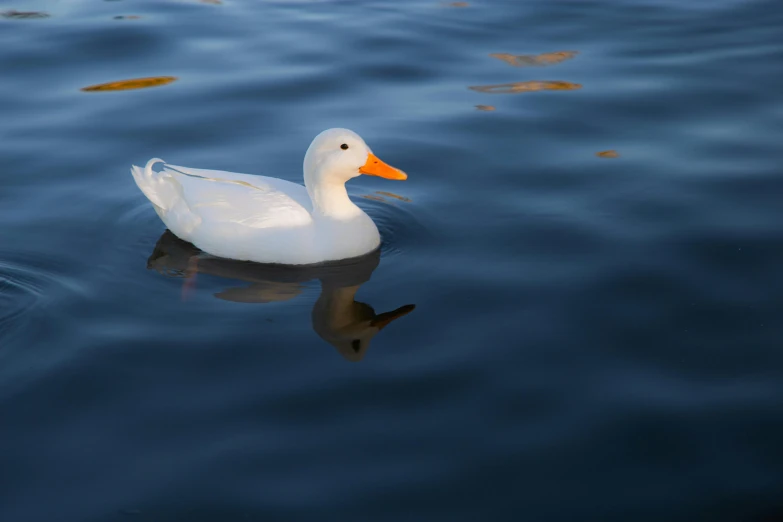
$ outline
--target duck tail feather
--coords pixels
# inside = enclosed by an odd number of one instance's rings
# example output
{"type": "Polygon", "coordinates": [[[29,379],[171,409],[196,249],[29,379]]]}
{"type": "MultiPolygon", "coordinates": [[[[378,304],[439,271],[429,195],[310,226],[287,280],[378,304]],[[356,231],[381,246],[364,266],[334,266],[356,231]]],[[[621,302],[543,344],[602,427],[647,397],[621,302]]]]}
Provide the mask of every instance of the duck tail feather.
{"type": "Polygon", "coordinates": [[[165,199],[167,180],[168,175],[151,170],[154,164],[160,162],[165,163],[163,159],[153,158],[147,162],[143,169],[134,165],[131,169],[131,173],[138,187],[150,201],[154,205],[162,210],[168,209],[169,205],[167,205],[165,199]]]}

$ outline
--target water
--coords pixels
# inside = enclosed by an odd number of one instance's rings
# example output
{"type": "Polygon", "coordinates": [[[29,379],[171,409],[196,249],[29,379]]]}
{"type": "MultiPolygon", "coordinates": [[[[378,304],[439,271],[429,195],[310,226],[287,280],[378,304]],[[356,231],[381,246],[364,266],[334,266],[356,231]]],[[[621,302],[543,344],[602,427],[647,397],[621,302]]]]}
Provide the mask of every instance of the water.
{"type": "Polygon", "coordinates": [[[776,0],[648,1],[352,1],[2,1],[0,23],[0,512],[1,521],[338,520],[368,521],[583,520],[621,521],[772,520],[783,512],[783,349],[783,203],[783,98],[778,82],[783,50],[783,10],[776,0]],[[299,272],[217,260],[191,266],[192,248],[170,236],[134,184],[128,168],[156,156],[178,165],[267,174],[299,181],[304,150],[318,131],[339,125],[358,131],[382,159],[409,172],[406,183],[370,178],[352,181],[349,191],[379,225],[384,241],[381,253],[352,264],[299,272]],[[167,84],[136,90],[82,91],[95,84],[158,76],[175,77],[167,84]]]}

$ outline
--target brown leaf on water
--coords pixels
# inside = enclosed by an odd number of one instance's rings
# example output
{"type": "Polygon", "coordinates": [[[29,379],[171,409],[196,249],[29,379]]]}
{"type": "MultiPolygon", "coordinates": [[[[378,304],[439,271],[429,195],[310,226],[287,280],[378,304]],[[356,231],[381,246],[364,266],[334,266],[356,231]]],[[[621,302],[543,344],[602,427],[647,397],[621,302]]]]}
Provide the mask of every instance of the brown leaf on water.
{"type": "Polygon", "coordinates": [[[479,92],[494,94],[509,94],[547,90],[573,90],[580,89],[583,85],[575,83],[563,81],[525,81],[503,84],[479,86],[470,86],[469,89],[479,92]]]}
{"type": "Polygon", "coordinates": [[[11,19],[38,19],[47,18],[51,16],[51,15],[45,12],[41,12],[33,11],[23,12],[14,10],[11,10],[0,13],[0,16],[11,19]]]}
{"type": "Polygon", "coordinates": [[[497,109],[493,106],[489,105],[477,105],[474,107],[478,110],[483,111],[494,111],[497,109]]]}
{"type": "Polygon", "coordinates": [[[376,194],[389,197],[392,198],[405,202],[411,202],[411,199],[407,198],[408,197],[401,196],[391,192],[385,191],[376,191],[376,194]]]}
{"type": "Polygon", "coordinates": [[[604,151],[601,151],[596,153],[596,157],[597,156],[601,158],[616,158],[620,156],[618,152],[615,150],[608,150],[604,151]]]}
{"type": "Polygon", "coordinates": [[[215,5],[219,5],[223,3],[222,2],[221,0],[200,0],[201,3],[211,4],[215,5]]]}
{"type": "Polygon", "coordinates": [[[469,6],[468,2],[461,1],[458,1],[454,2],[450,2],[446,4],[449,7],[464,8],[469,6]]]}
{"type": "Polygon", "coordinates": [[[578,53],[578,51],[556,51],[558,52],[545,53],[537,55],[514,55],[506,53],[492,53],[489,56],[503,61],[508,64],[515,67],[540,66],[546,66],[556,64],[566,60],[574,58],[578,53]]]}
{"type": "Polygon", "coordinates": [[[177,78],[170,76],[154,77],[131,79],[112,82],[85,87],[80,90],[88,92],[117,91],[138,89],[161,86],[174,82],[177,78]]]}
{"type": "Polygon", "coordinates": [[[560,63],[560,62],[574,58],[578,53],[578,51],[558,51],[556,52],[539,54],[537,58],[537,63],[544,65],[550,65],[560,63]]]}

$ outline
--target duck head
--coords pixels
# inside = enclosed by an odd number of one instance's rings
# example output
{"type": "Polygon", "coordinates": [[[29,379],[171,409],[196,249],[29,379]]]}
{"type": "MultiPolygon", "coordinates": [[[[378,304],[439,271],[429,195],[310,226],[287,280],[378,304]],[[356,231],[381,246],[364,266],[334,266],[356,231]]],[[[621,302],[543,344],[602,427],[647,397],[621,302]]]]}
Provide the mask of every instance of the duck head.
{"type": "Polygon", "coordinates": [[[387,164],[374,155],[371,150],[360,136],[351,130],[339,128],[334,128],[322,132],[313,140],[306,153],[304,161],[304,169],[305,185],[309,188],[314,185],[335,184],[343,184],[349,180],[363,174],[395,180],[407,180],[407,174],[402,171],[387,164]]]}

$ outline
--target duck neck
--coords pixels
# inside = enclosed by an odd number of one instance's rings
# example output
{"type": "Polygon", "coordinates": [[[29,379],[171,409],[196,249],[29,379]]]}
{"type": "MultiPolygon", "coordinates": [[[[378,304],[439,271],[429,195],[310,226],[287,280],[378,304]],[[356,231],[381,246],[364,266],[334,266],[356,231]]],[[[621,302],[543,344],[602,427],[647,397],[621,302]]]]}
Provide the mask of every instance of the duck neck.
{"type": "Polygon", "coordinates": [[[322,281],[322,290],[313,311],[318,310],[320,318],[332,328],[338,329],[353,323],[357,321],[355,310],[355,295],[358,290],[360,285],[344,287],[329,285],[322,281]]]}
{"type": "Polygon", "coordinates": [[[313,204],[313,214],[322,217],[337,219],[345,219],[353,217],[362,212],[350,199],[344,183],[340,182],[332,182],[320,180],[318,183],[309,183],[307,177],[305,177],[305,185],[309,195],[313,204]]]}

